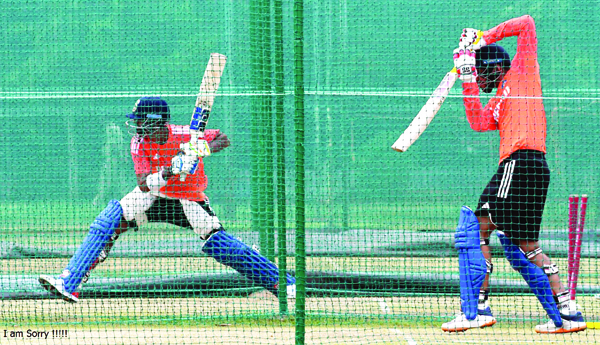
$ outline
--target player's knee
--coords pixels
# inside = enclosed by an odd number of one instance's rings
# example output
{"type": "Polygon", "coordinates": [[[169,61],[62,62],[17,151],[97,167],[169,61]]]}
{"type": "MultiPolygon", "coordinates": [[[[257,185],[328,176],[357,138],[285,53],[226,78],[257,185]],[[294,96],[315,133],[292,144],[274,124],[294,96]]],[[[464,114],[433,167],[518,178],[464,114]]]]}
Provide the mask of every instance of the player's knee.
{"type": "Polygon", "coordinates": [[[502,245],[504,250],[505,256],[509,262],[512,268],[517,271],[521,271],[525,267],[530,264],[529,260],[527,258],[525,252],[521,248],[516,245],[502,232],[498,230],[497,235],[502,245]]]}
{"type": "Polygon", "coordinates": [[[202,239],[207,239],[210,235],[224,229],[220,223],[219,219],[215,216],[210,216],[200,222],[195,222],[195,224],[192,224],[194,233],[200,235],[202,239]]]}
{"type": "Polygon", "coordinates": [[[459,221],[455,234],[455,245],[456,249],[479,249],[481,245],[480,236],[480,231],[478,219],[470,208],[462,206],[459,221]]]}
{"type": "Polygon", "coordinates": [[[543,265],[542,268],[544,272],[548,277],[559,274],[559,269],[557,265],[552,263],[548,265],[543,265]]]}
{"type": "Polygon", "coordinates": [[[119,226],[123,212],[121,204],[116,200],[111,200],[103,211],[99,214],[90,227],[91,231],[99,234],[108,235],[112,235],[119,226]]]}
{"type": "Polygon", "coordinates": [[[487,270],[487,273],[488,275],[493,273],[493,265],[491,261],[491,260],[486,259],[485,261],[487,270]]]}
{"type": "Polygon", "coordinates": [[[213,233],[223,228],[222,227],[218,218],[210,209],[207,209],[197,202],[186,200],[182,200],[180,201],[187,219],[192,227],[193,231],[204,239],[208,238],[213,233]]]}
{"type": "Polygon", "coordinates": [[[490,218],[486,216],[480,216],[478,217],[477,218],[479,223],[480,229],[483,232],[490,233],[496,229],[496,227],[492,222],[490,218]]]}

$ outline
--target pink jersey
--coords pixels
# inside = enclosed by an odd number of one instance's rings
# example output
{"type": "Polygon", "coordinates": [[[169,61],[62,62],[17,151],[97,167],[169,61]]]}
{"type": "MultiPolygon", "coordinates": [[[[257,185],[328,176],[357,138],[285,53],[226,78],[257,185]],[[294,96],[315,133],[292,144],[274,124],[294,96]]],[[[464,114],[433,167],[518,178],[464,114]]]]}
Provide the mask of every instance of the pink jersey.
{"type": "MultiPolygon", "coordinates": [[[[134,164],[135,175],[155,173],[170,166],[172,157],[178,153],[181,143],[189,142],[191,137],[189,133],[189,126],[184,126],[167,124],[169,131],[169,137],[166,143],[160,144],[146,141],[138,136],[134,136],[131,141],[131,153],[134,164]]],[[[203,192],[206,189],[208,181],[204,171],[204,167],[202,158],[200,158],[197,169],[195,173],[187,176],[185,181],[180,181],[179,175],[174,176],[167,181],[167,185],[161,188],[160,192],[165,195],[172,198],[192,200],[197,201],[202,201],[206,198],[203,192]]],[[[220,130],[206,130],[204,139],[209,142],[213,140],[218,134],[220,130]]]]}
{"type": "MultiPolygon", "coordinates": [[[[510,36],[517,36],[517,51],[511,63],[511,68],[505,76],[495,95],[484,108],[478,97],[465,97],[464,102],[467,117],[472,129],[480,131],[500,130],[500,163],[514,152],[523,149],[531,149],[546,153],[546,119],[545,112],[541,97],[542,95],[539,66],[537,58],[537,41],[535,24],[532,16],[526,15],[521,17],[509,20],[485,32],[483,36],[486,42],[490,44],[510,36]]],[[[479,89],[476,83],[463,83],[463,96],[479,96],[479,89]]]]}

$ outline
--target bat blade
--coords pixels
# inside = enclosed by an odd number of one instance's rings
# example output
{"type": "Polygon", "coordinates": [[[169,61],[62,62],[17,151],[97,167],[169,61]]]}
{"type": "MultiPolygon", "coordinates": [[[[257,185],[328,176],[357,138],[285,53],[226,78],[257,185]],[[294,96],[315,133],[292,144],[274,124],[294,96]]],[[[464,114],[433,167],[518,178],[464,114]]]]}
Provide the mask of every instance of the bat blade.
{"type": "MultiPolygon", "coordinates": [[[[209,119],[212,108],[224,69],[227,58],[226,56],[218,53],[211,53],[207,66],[204,73],[197,98],[195,103],[195,107],[190,122],[190,142],[185,145],[196,145],[197,140],[204,137],[205,129],[209,119]]],[[[180,176],[180,181],[185,181],[187,175],[183,173],[180,176]]],[[[195,173],[195,166],[191,172],[195,173]]]]}
{"type": "Polygon", "coordinates": [[[458,77],[455,68],[447,73],[439,85],[425,104],[407,128],[392,146],[392,149],[399,152],[404,152],[416,141],[429,125],[441,107],[458,77]]]}
{"type": "Polygon", "coordinates": [[[218,53],[212,53],[205,71],[203,77],[198,95],[196,101],[194,111],[191,118],[190,125],[190,133],[192,137],[192,140],[202,138],[208,121],[220,82],[227,58],[226,56],[218,53]]]}

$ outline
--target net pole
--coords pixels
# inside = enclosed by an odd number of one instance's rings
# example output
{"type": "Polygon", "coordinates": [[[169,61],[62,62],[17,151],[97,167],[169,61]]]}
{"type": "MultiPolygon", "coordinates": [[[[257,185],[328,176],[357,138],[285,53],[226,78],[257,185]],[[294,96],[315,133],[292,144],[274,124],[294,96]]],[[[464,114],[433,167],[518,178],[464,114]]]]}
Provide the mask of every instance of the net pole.
{"type": "Polygon", "coordinates": [[[280,315],[285,316],[288,314],[287,300],[287,260],[286,231],[287,227],[286,218],[286,204],[285,153],[284,100],[284,65],[283,42],[283,21],[282,8],[283,4],[282,0],[273,0],[274,42],[274,70],[275,96],[275,112],[276,174],[277,226],[277,246],[279,273],[279,305],[280,315]]]}
{"type": "Polygon", "coordinates": [[[264,246],[265,250],[265,256],[275,262],[275,175],[274,166],[275,162],[273,152],[275,148],[273,128],[274,120],[274,116],[272,104],[272,97],[266,95],[273,90],[274,79],[273,74],[271,22],[272,18],[271,13],[271,0],[262,0],[260,5],[260,37],[262,48],[262,55],[263,63],[261,88],[265,91],[262,96],[263,102],[263,111],[264,123],[262,127],[263,136],[262,140],[264,159],[264,192],[263,196],[264,200],[264,206],[263,223],[266,242],[264,246]]]}
{"type": "Polygon", "coordinates": [[[252,146],[252,199],[251,203],[252,225],[252,231],[259,231],[259,245],[263,254],[270,260],[274,260],[274,199],[273,144],[273,121],[271,105],[271,98],[267,94],[271,89],[271,66],[270,7],[270,0],[253,0],[250,4],[250,37],[251,45],[250,50],[252,66],[251,82],[253,91],[257,94],[252,96],[252,136],[251,140],[252,146]]]}
{"type": "Polygon", "coordinates": [[[259,134],[259,127],[261,122],[260,111],[260,96],[258,95],[260,88],[260,76],[259,72],[260,64],[260,42],[258,42],[258,28],[260,20],[258,13],[258,8],[259,0],[251,0],[250,5],[249,37],[250,39],[250,60],[251,66],[250,83],[252,92],[256,94],[251,96],[251,107],[250,111],[251,121],[251,136],[250,141],[251,147],[256,149],[250,150],[251,160],[250,159],[251,173],[251,201],[250,206],[252,231],[259,231],[259,246],[263,245],[263,239],[260,221],[260,210],[261,206],[260,201],[260,174],[259,149],[260,145],[259,134]]]}
{"type": "Polygon", "coordinates": [[[296,317],[296,344],[305,344],[305,323],[306,313],[305,309],[306,265],[305,238],[305,202],[304,129],[304,57],[303,53],[304,45],[304,29],[303,25],[304,17],[304,5],[303,0],[295,0],[293,9],[294,15],[294,106],[295,110],[294,123],[295,131],[295,218],[296,226],[295,243],[296,249],[295,254],[296,282],[297,288],[296,309],[295,313],[296,317]]]}

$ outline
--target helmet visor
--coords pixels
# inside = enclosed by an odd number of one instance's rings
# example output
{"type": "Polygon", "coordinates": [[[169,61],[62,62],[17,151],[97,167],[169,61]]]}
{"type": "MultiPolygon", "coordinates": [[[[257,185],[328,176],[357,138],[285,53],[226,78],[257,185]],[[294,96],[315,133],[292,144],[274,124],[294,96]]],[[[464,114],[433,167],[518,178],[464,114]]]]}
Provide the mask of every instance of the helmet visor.
{"type": "MultiPolygon", "coordinates": [[[[135,135],[143,137],[149,136],[153,134],[161,128],[165,123],[160,116],[157,118],[151,118],[148,116],[148,118],[132,118],[126,121],[126,125],[128,126],[128,133],[131,135],[135,135]]],[[[148,114],[149,115],[153,114],[148,114]]]]}

